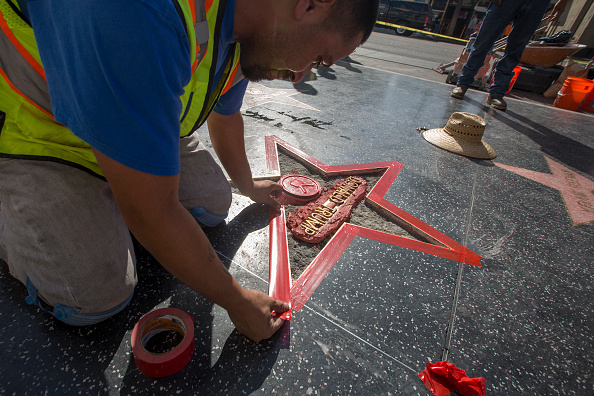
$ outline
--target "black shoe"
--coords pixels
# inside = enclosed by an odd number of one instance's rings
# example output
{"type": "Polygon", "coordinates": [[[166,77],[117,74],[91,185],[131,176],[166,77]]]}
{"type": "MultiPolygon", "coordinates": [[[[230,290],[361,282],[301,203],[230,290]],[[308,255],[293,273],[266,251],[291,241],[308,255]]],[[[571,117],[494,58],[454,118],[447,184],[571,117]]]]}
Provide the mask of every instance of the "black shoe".
{"type": "Polygon", "coordinates": [[[503,100],[503,95],[493,95],[489,94],[488,98],[487,96],[486,104],[495,109],[503,111],[506,111],[507,107],[507,103],[503,100]]]}
{"type": "Polygon", "coordinates": [[[463,98],[465,94],[468,89],[468,87],[456,86],[458,87],[454,88],[450,94],[450,96],[455,98],[458,99],[463,99],[463,98]]]}

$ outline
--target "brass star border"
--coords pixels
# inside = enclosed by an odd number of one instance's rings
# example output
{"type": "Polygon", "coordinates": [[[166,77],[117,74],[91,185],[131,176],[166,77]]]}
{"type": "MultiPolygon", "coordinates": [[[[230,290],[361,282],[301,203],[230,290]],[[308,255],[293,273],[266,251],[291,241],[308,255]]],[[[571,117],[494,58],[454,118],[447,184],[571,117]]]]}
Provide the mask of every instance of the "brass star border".
{"type": "MultiPolygon", "coordinates": [[[[269,257],[269,295],[278,300],[289,302],[293,310],[299,312],[316,289],[356,236],[366,238],[481,267],[480,261],[482,257],[383,198],[386,193],[397,177],[404,164],[395,161],[329,166],[273,135],[265,137],[265,143],[268,177],[273,179],[281,177],[278,156],[279,150],[325,177],[371,174],[383,174],[365,198],[365,203],[373,209],[413,234],[432,243],[424,242],[354,225],[347,222],[343,224],[292,286],[291,279],[285,212],[283,207],[279,210],[269,208],[269,236],[270,240],[269,257]]],[[[290,320],[290,310],[280,317],[290,320]]]]}

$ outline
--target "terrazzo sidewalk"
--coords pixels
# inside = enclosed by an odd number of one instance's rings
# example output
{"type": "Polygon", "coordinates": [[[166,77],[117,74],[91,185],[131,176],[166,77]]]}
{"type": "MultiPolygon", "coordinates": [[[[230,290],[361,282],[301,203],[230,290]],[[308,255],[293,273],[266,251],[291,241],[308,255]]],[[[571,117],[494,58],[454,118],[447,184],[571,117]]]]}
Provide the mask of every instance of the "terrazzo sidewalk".
{"type": "MultiPolygon", "coordinates": [[[[141,394],[152,395],[199,394],[414,395],[431,395],[418,376],[428,362],[448,360],[472,377],[485,377],[487,395],[594,395],[594,119],[594,115],[567,111],[509,99],[507,113],[484,107],[485,93],[470,90],[463,101],[448,97],[452,86],[368,68],[343,61],[332,67],[317,70],[317,80],[295,85],[280,81],[250,84],[243,111],[246,127],[246,148],[256,177],[268,174],[265,136],[274,136],[329,166],[395,161],[403,165],[382,198],[481,257],[481,268],[420,250],[355,235],[299,312],[271,339],[256,345],[237,333],[225,312],[170,276],[151,256],[138,246],[138,287],[130,306],[118,316],[88,328],[70,328],[25,303],[26,289],[9,275],[6,264],[0,266],[0,317],[4,322],[1,340],[0,394],[141,394]],[[143,315],[161,306],[182,309],[194,318],[196,344],[193,358],[181,372],[159,379],[146,377],[135,367],[130,342],[132,328],[143,315]],[[474,160],[452,154],[427,143],[416,128],[440,128],[454,111],[470,111],[486,119],[485,139],[498,153],[493,161],[474,160]]],[[[238,281],[246,287],[268,291],[268,209],[236,194],[227,224],[207,231],[213,246],[238,281]]],[[[206,130],[199,132],[210,149],[206,130]]]]}

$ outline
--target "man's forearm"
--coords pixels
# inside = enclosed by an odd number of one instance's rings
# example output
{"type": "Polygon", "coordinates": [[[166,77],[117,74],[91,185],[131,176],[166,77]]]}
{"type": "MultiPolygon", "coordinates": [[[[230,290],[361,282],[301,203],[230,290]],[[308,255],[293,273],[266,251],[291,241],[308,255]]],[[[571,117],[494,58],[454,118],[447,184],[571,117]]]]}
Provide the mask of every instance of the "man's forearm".
{"type": "Polygon", "coordinates": [[[238,303],[242,298],[242,288],[223,265],[204,233],[195,220],[180,204],[173,212],[163,213],[153,213],[149,216],[154,220],[148,221],[128,216],[126,220],[131,230],[140,243],[149,250],[167,271],[210,300],[228,310],[238,303]]]}
{"type": "Polygon", "coordinates": [[[177,197],[178,176],[169,177],[149,175],[123,166],[97,152],[97,158],[107,177],[125,222],[140,243],[150,251],[165,269],[189,286],[214,302],[227,309],[241,299],[243,290],[229,273],[215,253],[206,236],[189,212],[183,208],[177,197]]]}
{"type": "Polygon", "coordinates": [[[282,325],[283,321],[270,315],[272,311],[283,312],[289,309],[288,303],[276,301],[264,293],[256,290],[248,290],[241,287],[222,264],[204,233],[190,213],[186,211],[180,203],[178,197],[179,176],[157,176],[138,171],[123,165],[94,150],[96,158],[108,181],[124,220],[139,242],[149,250],[161,264],[165,268],[177,278],[215,303],[226,309],[230,318],[241,333],[256,341],[269,337],[282,325]]]}
{"type": "Polygon", "coordinates": [[[209,132],[213,146],[221,162],[235,185],[241,193],[247,196],[256,202],[267,204],[278,209],[281,205],[272,198],[282,187],[275,182],[267,180],[254,181],[245,150],[243,119],[240,111],[230,116],[223,116],[212,112],[208,119],[209,132]]]}
{"type": "Polygon", "coordinates": [[[251,169],[245,152],[244,127],[242,115],[239,112],[232,115],[224,116],[217,114],[213,112],[208,119],[209,132],[212,145],[217,155],[232,181],[242,194],[250,196],[254,186],[251,169]]]}

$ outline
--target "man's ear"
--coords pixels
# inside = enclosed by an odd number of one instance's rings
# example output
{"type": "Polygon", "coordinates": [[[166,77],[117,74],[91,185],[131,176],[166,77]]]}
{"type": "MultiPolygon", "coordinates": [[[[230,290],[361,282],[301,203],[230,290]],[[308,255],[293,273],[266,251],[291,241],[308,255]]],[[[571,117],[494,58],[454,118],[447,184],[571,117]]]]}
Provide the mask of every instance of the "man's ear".
{"type": "Polygon", "coordinates": [[[328,15],[329,10],[336,0],[297,0],[295,8],[294,13],[295,18],[300,21],[306,19],[316,19],[321,17],[324,18],[328,15]]]}

